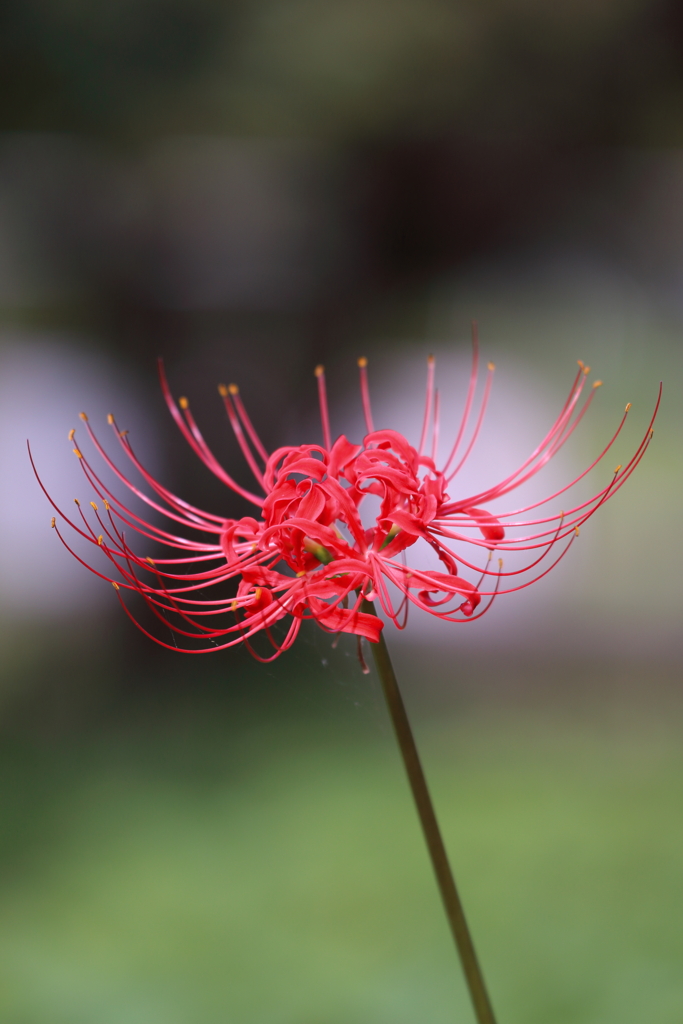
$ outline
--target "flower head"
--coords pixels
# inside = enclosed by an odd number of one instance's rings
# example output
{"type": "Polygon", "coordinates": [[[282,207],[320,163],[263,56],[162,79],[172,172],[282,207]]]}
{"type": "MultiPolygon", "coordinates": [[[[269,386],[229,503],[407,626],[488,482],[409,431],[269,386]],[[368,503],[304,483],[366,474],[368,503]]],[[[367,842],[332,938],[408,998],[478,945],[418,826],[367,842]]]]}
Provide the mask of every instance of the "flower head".
{"type": "MultiPolygon", "coordinates": [[[[110,414],[108,421],[136,478],[132,480],[104,450],[84,413],[80,415],[93,448],[122,484],[160,516],[154,524],[136,514],[106,485],[80,447],[73,448],[95,498],[87,515],[77,500],[77,518],[68,518],[47,495],[61,519],[99,552],[102,562],[90,565],[74,552],[53,517],[52,523],[64,545],[95,574],[112,583],[123,608],[140,629],[163,646],[193,653],[213,652],[243,643],[261,660],[271,660],[293,644],[303,621],[311,618],[330,633],[348,632],[377,642],[384,621],[362,609],[364,600],[377,600],[385,616],[402,629],[412,604],[448,622],[470,622],[486,614],[496,596],[521,590],[546,575],[564,557],[584,522],[627,481],[649,447],[659,399],[645,434],[628,463],[618,466],[592,498],[563,511],[543,512],[542,507],[566,493],[606,456],[625,424],[630,404],[607,445],[579,476],[547,498],[513,510],[491,511],[491,507],[539,472],[567,441],[585,414],[601,382],[588,385],[589,368],[581,363],[556,421],[524,463],[496,485],[473,495],[458,494],[456,478],[479,436],[495,370],[490,362],[479,410],[474,411],[479,359],[475,330],[471,376],[461,422],[446,459],[438,464],[439,407],[434,358],[429,357],[423,426],[417,448],[395,429],[374,429],[365,358],[359,360],[361,397],[368,434],[358,444],[341,435],[332,441],[323,367],[316,367],[323,443],[281,447],[269,454],[256,433],[236,385],[218,387],[230,425],[256,483],[254,491],[240,485],[222,467],[203,438],[185,397],[175,401],[160,363],[161,386],[169,409],[184,437],[204,464],[231,490],[254,504],[254,515],[235,520],[201,510],[175,495],[149,473],[136,455],[129,437],[110,414]],[[180,649],[155,636],[138,621],[123,598],[126,591],[139,593],[154,616],[186,640],[180,649]],[[164,557],[147,557],[130,546],[131,533],[165,548],[164,557]],[[439,571],[415,564],[411,556],[423,551],[426,542],[438,558],[439,571]],[[509,570],[494,552],[525,552],[526,563],[509,570]],[[262,632],[273,647],[268,658],[254,652],[251,640],[262,632]],[[379,509],[369,526],[360,513],[370,495],[379,509]],[[279,623],[286,624],[277,639],[271,630],[279,623]]],[[[75,445],[75,429],[68,438],[75,445]]]]}

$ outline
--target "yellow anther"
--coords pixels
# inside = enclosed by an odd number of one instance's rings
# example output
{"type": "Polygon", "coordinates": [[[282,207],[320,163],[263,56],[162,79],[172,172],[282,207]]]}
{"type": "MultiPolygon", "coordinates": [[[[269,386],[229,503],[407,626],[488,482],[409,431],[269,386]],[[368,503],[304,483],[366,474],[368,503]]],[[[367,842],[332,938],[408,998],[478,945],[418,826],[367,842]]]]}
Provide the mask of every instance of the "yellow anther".
{"type": "Polygon", "coordinates": [[[97,542],[99,546],[102,546],[103,542],[103,535],[99,535],[98,538],[97,542]]]}
{"type": "Polygon", "coordinates": [[[231,395],[235,395],[239,394],[239,388],[236,384],[232,383],[228,386],[228,390],[231,395]]]}
{"type": "Polygon", "coordinates": [[[114,588],[114,589],[118,591],[120,589],[118,583],[114,581],[112,581],[112,585],[114,588]]]}
{"type": "Polygon", "coordinates": [[[577,362],[578,366],[583,369],[584,365],[583,361],[579,359],[577,362]]]}
{"type": "Polygon", "coordinates": [[[68,440],[72,443],[75,435],[75,429],[71,429],[69,432],[68,436],[68,440]]]}
{"type": "Polygon", "coordinates": [[[92,508],[96,511],[98,511],[98,507],[94,501],[90,501],[90,504],[92,508]]]}
{"type": "Polygon", "coordinates": [[[122,438],[128,435],[129,431],[130,430],[126,429],[119,432],[119,437],[122,438]]]}
{"type": "Polygon", "coordinates": [[[232,601],[231,606],[231,611],[236,614],[238,607],[238,602],[236,599],[232,601]]]}
{"type": "Polygon", "coordinates": [[[108,511],[109,511],[111,506],[110,505],[109,503],[105,498],[104,503],[104,508],[108,511]]]}
{"type": "Polygon", "coordinates": [[[82,454],[79,449],[74,448],[73,451],[74,454],[80,459],[82,458],[82,454]]]}
{"type": "Polygon", "coordinates": [[[433,354],[429,354],[427,359],[427,363],[429,367],[433,366],[435,362],[435,358],[433,354]]]}
{"type": "Polygon", "coordinates": [[[88,418],[85,412],[81,412],[80,414],[79,412],[79,417],[83,422],[87,422],[88,418]]]}
{"type": "Polygon", "coordinates": [[[498,559],[499,570],[502,570],[503,566],[503,559],[501,558],[498,559]]]}
{"type": "Polygon", "coordinates": [[[155,564],[154,560],[151,557],[147,556],[145,560],[149,565],[154,566],[155,564]]]}
{"type": "Polygon", "coordinates": [[[320,377],[324,374],[324,367],[321,363],[315,367],[314,371],[314,375],[319,378],[320,377]]]}
{"type": "Polygon", "coordinates": [[[590,371],[590,366],[585,366],[584,365],[583,370],[584,375],[588,375],[590,371]]]}
{"type": "Polygon", "coordinates": [[[652,428],[650,428],[649,433],[649,437],[652,438],[654,433],[654,429],[652,428]]]}
{"type": "Polygon", "coordinates": [[[368,361],[366,357],[361,357],[357,359],[357,364],[359,368],[363,368],[367,367],[368,363],[368,361]]]}
{"type": "Polygon", "coordinates": [[[113,425],[114,423],[114,418],[113,414],[109,413],[107,416],[107,421],[109,425],[113,425]]]}
{"type": "Polygon", "coordinates": [[[296,572],[296,577],[299,578],[306,575],[306,572],[303,570],[296,572]]]}
{"type": "Polygon", "coordinates": [[[219,384],[218,387],[218,391],[221,396],[221,397],[225,398],[228,394],[228,388],[223,384],[219,384]]]}
{"type": "Polygon", "coordinates": [[[615,476],[621,469],[622,468],[622,464],[618,464],[615,468],[614,471],[615,476]]]}
{"type": "Polygon", "coordinates": [[[189,403],[188,399],[184,396],[179,397],[179,405],[181,409],[185,410],[189,407],[189,403]]]}
{"type": "Polygon", "coordinates": [[[579,537],[580,533],[579,527],[577,526],[574,527],[574,532],[576,537],[579,537]]]}
{"type": "Polygon", "coordinates": [[[495,369],[495,364],[491,361],[489,361],[488,364],[488,370],[490,371],[494,371],[495,369]]]}
{"type": "Polygon", "coordinates": [[[74,503],[79,507],[80,507],[80,501],[78,499],[74,499],[74,503]]]}
{"type": "Polygon", "coordinates": [[[55,517],[52,517],[51,520],[51,528],[53,528],[54,529],[56,525],[56,521],[55,517]]]}
{"type": "Polygon", "coordinates": [[[597,380],[592,384],[593,389],[599,388],[603,385],[603,381],[601,380],[597,380]]]}
{"type": "Polygon", "coordinates": [[[261,587],[257,587],[254,593],[254,601],[259,601],[261,597],[262,592],[262,588],[261,587]]]}
{"type": "Polygon", "coordinates": [[[630,410],[632,406],[632,404],[631,402],[627,403],[627,404],[625,408],[625,412],[628,413],[630,410]]]}

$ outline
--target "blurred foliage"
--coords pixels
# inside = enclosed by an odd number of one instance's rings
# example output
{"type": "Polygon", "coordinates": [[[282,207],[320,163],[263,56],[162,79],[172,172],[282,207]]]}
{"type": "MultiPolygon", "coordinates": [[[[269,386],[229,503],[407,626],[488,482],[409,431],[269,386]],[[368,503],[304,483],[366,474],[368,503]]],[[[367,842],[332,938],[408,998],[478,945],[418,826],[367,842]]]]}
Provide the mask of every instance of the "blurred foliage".
{"type": "Polygon", "coordinates": [[[44,130],[94,130],[104,132],[128,119],[141,104],[149,103],[152,96],[173,88],[204,66],[217,30],[224,31],[230,6],[211,2],[188,3],[183,0],[124,0],[113,5],[94,5],[77,0],[58,3],[37,1],[4,4],[1,23],[3,119],[6,128],[44,130]]]}
{"type": "Polygon", "coordinates": [[[7,0],[0,15],[0,124],[5,128],[140,136],[160,131],[314,136],[341,139],[462,132],[467,136],[594,142],[652,141],[653,134],[679,141],[683,94],[683,19],[674,0],[606,0],[545,4],[528,0],[502,0],[484,5],[467,0],[343,0],[268,0],[219,2],[215,0],[123,0],[113,5],[91,5],[78,0],[7,0]]]}
{"type": "MultiPolygon", "coordinates": [[[[9,1024],[219,1024],[408,1024],[469,1019],[469,1008],[392,738],[362,716],[337,715],[334,725],[312,714],[295,723],[287,712],[268,718],[201,691],[199,699],[139,704],[136,713],[84,734],[44,740],[18,735],[0,748],[0,950],[0,1015],[9,1024]]],[[[618,716],[593,704],[578,717],[518,709],[503,720],[482,711],[417,729],[452,855],[501,1019],[516,1024],[672,1024],[683,1016],[683,895],[680,882],[682,770],[680,707],[658,717],[622,707],[618,716]]]]}

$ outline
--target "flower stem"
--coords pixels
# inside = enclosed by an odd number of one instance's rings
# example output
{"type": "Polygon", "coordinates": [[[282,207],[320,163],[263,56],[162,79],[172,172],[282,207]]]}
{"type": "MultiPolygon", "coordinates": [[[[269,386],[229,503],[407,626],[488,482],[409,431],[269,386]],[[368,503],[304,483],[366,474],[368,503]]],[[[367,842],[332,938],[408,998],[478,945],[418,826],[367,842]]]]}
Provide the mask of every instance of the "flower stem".
{"type": "MultiPolygon", "coordinates": [[[[465,976],[478,1024],[497,1024],[451,869],[411,728],[384,637],[380,635],[379,642],[370,644],[375,665],[380,678],[385,698],[406,770],[446,913],[465,976]]],[[[376,614],[372,603],[364,599],[362,611],[376,614]]]]}

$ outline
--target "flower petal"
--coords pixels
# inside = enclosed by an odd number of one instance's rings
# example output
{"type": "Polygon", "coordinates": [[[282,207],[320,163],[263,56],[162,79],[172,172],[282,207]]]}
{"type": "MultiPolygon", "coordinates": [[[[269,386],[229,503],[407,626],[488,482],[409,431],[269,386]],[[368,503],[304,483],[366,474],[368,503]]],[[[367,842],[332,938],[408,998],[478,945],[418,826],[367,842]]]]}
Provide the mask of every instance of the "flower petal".
{"type": "Polygon", "coordinates": [[[477,508],[470,507],[462,509],[463,513],[475,520],[479,528],[485,539],[495,541],[502,541],[505,537],[505,531],[501,523],[487,511],[477,508]]]}

